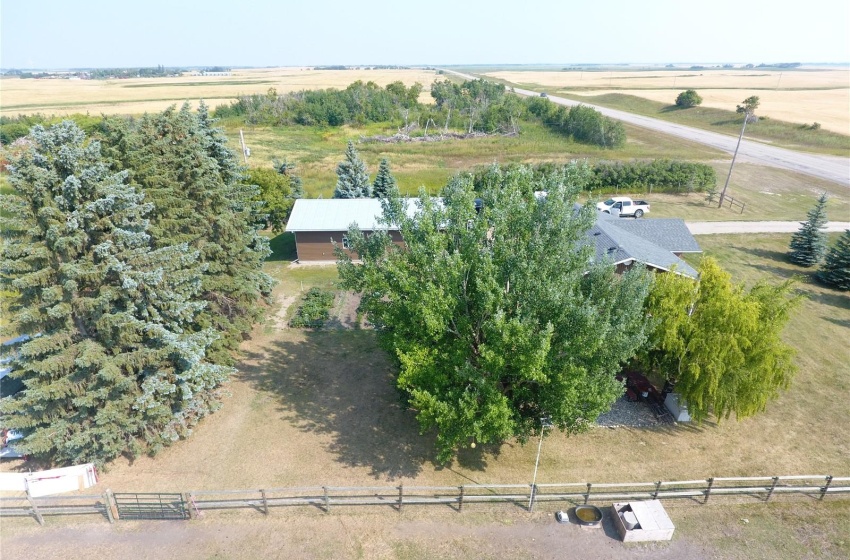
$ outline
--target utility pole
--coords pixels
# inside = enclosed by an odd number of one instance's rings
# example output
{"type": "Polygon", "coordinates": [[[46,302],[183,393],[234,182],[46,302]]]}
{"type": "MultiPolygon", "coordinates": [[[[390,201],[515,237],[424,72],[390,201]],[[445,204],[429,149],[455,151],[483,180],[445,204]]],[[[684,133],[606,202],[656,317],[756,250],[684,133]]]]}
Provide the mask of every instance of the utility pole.
{"type": "Polygon", "coordinates": [[[732,172],[737,156],[738,151],[748,122],[751,118],[755,119],[756,117],[749,111],[745,112],[743,125],[739,137],[727,177],[724,187],[720,195],[718,208],[721,208],[725,198],[726,193],[731,177],[732,172]]]}
{"type": "Polygon", "coordinates": [[[536,479],[544,434],[546,428],[552,427],[552,424],[548,416],[543,416],[541,419],[541,430],[533,477],[531,488],[529,506],[528,505],[529,512],[533,511],[533,504],[536,491],[536,479]]]}
{"type": "Polygon", "coordinates": [[[249,151],[245,144],[244,137],[242,129],[240,129],[240,138],[243,155],[245,165],[246,163],[247,165],[248,159],[249,151]]]}

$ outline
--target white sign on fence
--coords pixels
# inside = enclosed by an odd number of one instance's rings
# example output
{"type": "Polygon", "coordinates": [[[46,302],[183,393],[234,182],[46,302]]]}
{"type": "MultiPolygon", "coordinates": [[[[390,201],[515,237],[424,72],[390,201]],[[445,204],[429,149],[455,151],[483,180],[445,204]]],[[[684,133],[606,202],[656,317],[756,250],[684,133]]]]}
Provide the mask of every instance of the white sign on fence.
{"type": "Polygon", "coordinates": [[[0,491],[26,492],[32,497],[38,497],[80,490],[94,486],[97,482],[97,472],[93,463],[36,472],[22,473],[0,473],[0,491]]]}

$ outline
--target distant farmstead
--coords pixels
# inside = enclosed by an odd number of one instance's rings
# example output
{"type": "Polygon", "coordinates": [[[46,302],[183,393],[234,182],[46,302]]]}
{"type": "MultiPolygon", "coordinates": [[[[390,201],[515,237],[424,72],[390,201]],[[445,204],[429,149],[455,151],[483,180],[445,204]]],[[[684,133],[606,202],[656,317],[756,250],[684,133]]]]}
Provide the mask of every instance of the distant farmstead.
{"type": "MultiPolygon", "coordinates": [[[[680,258],[683,253],[702,253],[701,249],[682,219],[623,219],[599,212],[595,225],[587,233],[586,242],[594,246],[596,260],[606,260],[616,265],[620,274],[638,262],[656,271],[672,271],[695,278],[698,272],[680,258]]],[[[298,262],[335,261],[334,243],[349,252],[347,233],[350,226],[355,223],[365,234],[385,230],[397,245],[403,246],[404,242],[399,229],[380,223],[382,208],[380,199],[365,198],[361,199],[300,199],[295,202],[286,230],[294,234],[298,262]]],[[[407,212],[411,217],[418,211],[417,199],[407,199],[407,212]]],[[[357,255],[348,252],[356,260],[357,255]]]]}

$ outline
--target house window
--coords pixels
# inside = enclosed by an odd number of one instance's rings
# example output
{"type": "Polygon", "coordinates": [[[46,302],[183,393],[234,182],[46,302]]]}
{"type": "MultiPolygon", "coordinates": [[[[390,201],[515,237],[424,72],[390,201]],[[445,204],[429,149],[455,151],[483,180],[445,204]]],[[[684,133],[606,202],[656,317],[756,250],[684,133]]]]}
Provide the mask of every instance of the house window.
{"type": "Polygon", "coordinates": [[[349,250],[352,248],[351,245],[350,241],[347,235],[343,235],[342,238],[342,247],[345,249],[349,250]]]}

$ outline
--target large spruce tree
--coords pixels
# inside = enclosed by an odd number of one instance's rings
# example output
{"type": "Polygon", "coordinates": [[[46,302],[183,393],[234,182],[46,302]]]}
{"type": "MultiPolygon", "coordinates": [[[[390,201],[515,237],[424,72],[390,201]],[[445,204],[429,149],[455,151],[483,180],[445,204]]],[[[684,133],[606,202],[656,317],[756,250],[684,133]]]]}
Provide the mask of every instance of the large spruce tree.
{"type": "Polygon", "coordinates": [[[121,454],[151,451],[190,433],[192,426],[217,405],[219,388],[231,372],[228,368],[209,363],[204,355],[217,335],[213,329],[194,326],[207,303],[199,299],[202,267],[197,264],[198,251],[189,249],[185,243],[152,243],[147,217],[154,207],[127,182],[127,172],[112,172],[102,159],[99,142],[87,142],[84,132],[68,121],[47,129],[36,126],[28,137],[29,147],[11,163],[10,181],[15,193],[3,195],[2,287],[16,294],[10,306],[13,327],[34,337],[22,345],[9,375],[22,381],[26,389],[0,402],[0,423],[25,435],[19,450],[48,463],[105,462],[121,454]]]}
{"type": "Polygon", "coordinates": [[[817,274],[817,278],[827,284],[842,290],[850,290],[850,230],[845,230],[836,243],[829,251],[821,268],[817,274]]]}
{"type": "Polygon", "coordinates": [[[344,161],[338,164],[337,170],[338,180],[334,194],[334,198],[367,198],[371,196],[371,187],[366,166],[364,162],[360,159],[359,155],[352,142],[348,141],[347,148],[344,161]]]}
{"type": "Polygon", "coordinates": [[[816,265],[823,259],[827,246],[826,234],[824,228],[827,222],[826,208],[827,196],[824,192],[819,198],[815,206],[808,213],[808,220],[802,223],[802,228],[791,236],[789,259],[800,266],[809,267],[816,265]]]}
{"type": "Polygon", "coordinates": [[[270,253],[267,240],[258,233],[265,221],[257,187],[243,184],[243,173],[220,130],[213,128],[204,104],[194,114],[186,104],[179,111],[172,107],[162,113],[143,116],[137,120],[109,119],[104,126],[106,148],[115,168],[130,171],[130,182],[140,188],[154,207],[150,215],[152,236],[156,248],[183,242],[200,253],[199,263],[204,266],[201,295],[209,303],[197,318],[197,329],[212,328],[222,334],[210,350],[209,356],[216,363],[231,364],[233,352],[261,315],[260,300],[271,292],[272,280],[262,272],[262,263],[270,253]]]}

